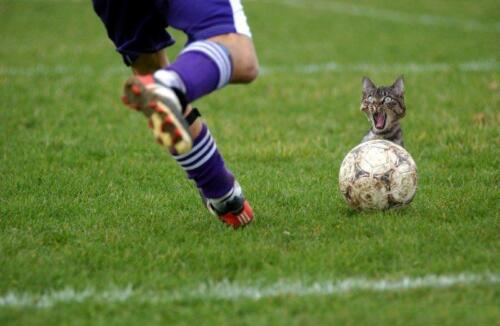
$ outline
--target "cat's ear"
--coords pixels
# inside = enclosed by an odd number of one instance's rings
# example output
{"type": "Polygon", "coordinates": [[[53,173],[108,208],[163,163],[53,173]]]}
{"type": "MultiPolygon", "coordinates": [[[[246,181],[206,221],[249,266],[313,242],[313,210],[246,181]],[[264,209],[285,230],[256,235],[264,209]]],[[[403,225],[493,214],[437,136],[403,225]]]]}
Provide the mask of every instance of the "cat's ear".
{"type": "Polygon", "coordinates": [[[397,95],[402,96],[404,95],[404,80],[403,75],[400,75],[395,81],[392,86],[392,88],[397,95]]]}
{"type": "Polygon", "coordinates": [[[363,93],[365,94],[370,93],[376,89],[376,87],[374,83],[367,77],[366,76],[362,78],[362,85],[363,93]]]}

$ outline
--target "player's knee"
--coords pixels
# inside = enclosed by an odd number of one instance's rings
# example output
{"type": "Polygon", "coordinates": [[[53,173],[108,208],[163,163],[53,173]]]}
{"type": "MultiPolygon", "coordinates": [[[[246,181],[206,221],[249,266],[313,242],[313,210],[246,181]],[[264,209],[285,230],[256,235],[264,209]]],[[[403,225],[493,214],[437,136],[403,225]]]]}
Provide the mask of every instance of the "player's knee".
{"type": "Polygon", "coordinates": [[[259,73],[259,66],[258,61],[256,57],[252,55],[250,55],[240,62],[239,66],[237,69],[238,72],[237,81],[241,83],[250,83],[258,77],[259,73]]]}
{"type": "Polygon", "coordinates": [[[140,74],[140,75],[152,73],[157,70],[167,65],[168,62],[166,58],[165,52],[166,51],[162,50],[154,53],[145,53],[141,54],[132,62],[131,67],[135,75],[136,74],[140,74]]]}
{"type": "Polygon", "coordinates": [[[233,71],[231,79],[231,83],[249,83],[256,79],[259,73],[259,66],[257,57],[252,40],[246,36],[233,33],[219,35],[208,39],[211,41],[216,42],[226,47],[231,55],[233,64],[233,71]]]}

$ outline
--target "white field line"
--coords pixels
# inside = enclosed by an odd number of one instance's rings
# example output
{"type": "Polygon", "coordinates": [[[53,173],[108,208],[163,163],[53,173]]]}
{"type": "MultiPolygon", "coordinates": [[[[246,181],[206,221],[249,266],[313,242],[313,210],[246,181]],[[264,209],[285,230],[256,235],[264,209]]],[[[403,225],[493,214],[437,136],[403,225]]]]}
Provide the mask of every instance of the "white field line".
{"type": "Polygon", "coordinates": [[[368,18],[397,23],[410,24],[414,24],[426,26],[439,26],[457,28],[464,30],[490,32],[500,32],[500,23],[487,24],[477,20],[467,19],[461,19],[453,17],[441,16],[427,14],[419,15],[412,14],[388,9],[379,9],[345,2],[329,1],[284,0],[260,0],[251,2],[257,3],[262,2],[281,4],[301,8],[329,11],[337,14],[368,18]]]}
{"type": "MultiPolygon", "coordinates": [[[[261,75],[270,75],[278,73],[309,74],[328,72],[383,72],[406,73],[429,73],[453,71],[466,72],[490,72],[500,70],[500,64],[495,60],[480,60],[460,63],[396,63],[392,64],[360,63],[349,63],[345,64],[333,62],[319,63],[299,65],[277,66],[261,66],[261,75]]],[[[96,69],[91,66],[73,65],[69,66],[61,65],[53,66],[40,64],[35,66],[18,67],[0,66],[0,78],[4,76],[15,77],[24,77],[68,75],[73,75],[77,76],[84,75],[104,76],[125,75],[129,74],[129,70],[123,66],[115,66],[100,70],[96,69]]]]}
{"type": "Polygon", "coordinates": [[[309,74],[325,72],[385,72],[408,73],[426,73],[443,72],[457,70],[461,72],[487,72],[500,70],[500,64],[495,60],[486,60],[482,61],[475,61],[452,64],[454,63],[403,63],[385,64],[363,63],[344,64],[333,62],[288,66],[263,67],[261,72],[264,74],[283,73],[309,74]]]}
{"type": "MultiPolygon", "coordinates": [[[[302,8],[321,10],[327,10],[338,14],[370,18],[385,21],[408,24],[415,24],[427,26],[440,26],[456,28],[473,31],[500,32],[500,23],[486,24],[480,21],[471,19],[461,19],[453,17],[442,16],[426,14],[418,15],[387,9],[380,9],[343,2],[331,1],[326,2],[318,1],[294,0],[245,0],[242,2],[258,3],[260,2],[275,3],[302,8]]],[[[12,0],[13,3],[44,3],[48,4],[57,3],[90,3],[87,0],[12,0]]]]}
{"type": "Polygon", "coordinates": [[[489,285],[497,285],[500,281],[500,274],[489,273],[479,274],[462,273],[454,275],[429,275],[421,277],[406,277],[398,279],[380,279],[350,278],[341,280],[306,283],[300,281],[282,280],[272,284],[263,285],[259,284],[241,284],[227,281],[203,283],[193,288],[187,288],[170,291],[150,291],[138,289],[131,286],[121,288],[114,286],[107,289],[99,290],[88,288],[81,290],[66,288],[62,290],[51,290],[41,294],[26,293],[11,291],[0,296],[0,308],[18,307],[35,308],[50,308],[61,303],[82,303],[86,302],[102,304],[110,304],[120,302],[133,302],[155,304],[162,304],[179,301],[200,300],[242,300],[247,299],[256,300],[284,296],[332,296],[361,291],[370,292],[398,292],[419,289],[441,289],[456,286],[489,285]]]}

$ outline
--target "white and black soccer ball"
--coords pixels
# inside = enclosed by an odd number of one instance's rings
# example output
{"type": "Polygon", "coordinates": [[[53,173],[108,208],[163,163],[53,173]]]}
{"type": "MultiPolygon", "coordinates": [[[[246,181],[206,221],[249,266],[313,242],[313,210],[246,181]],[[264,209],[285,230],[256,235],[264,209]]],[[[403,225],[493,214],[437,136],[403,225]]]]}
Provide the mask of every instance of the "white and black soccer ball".
{"type": "Polygon", "coordinates": [[[417,167],[411,155],[402,147],[392,142],[384,140],[373,140],[361,144],[352,149],[346,156],[342,162],[339,174],[339,182],[340,190],[349,205],[353,208],[359,210],[381,210],[408,205],[413,199],[416,193],[417,185],[417,167]]]}

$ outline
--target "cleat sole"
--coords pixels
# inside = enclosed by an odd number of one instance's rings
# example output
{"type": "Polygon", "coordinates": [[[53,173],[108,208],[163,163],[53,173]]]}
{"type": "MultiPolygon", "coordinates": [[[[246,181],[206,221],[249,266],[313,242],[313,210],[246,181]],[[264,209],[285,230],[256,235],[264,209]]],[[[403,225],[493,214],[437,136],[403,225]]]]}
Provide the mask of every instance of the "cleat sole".
{"type": "Polygon", "coordinates": [[[155,93],[153,84],[145,85],[138,77],[132,76],[125,84],[124,95],[121,100],[127,105],[144,114],[148,119],[148,126],[152,131],[157,142],[168,148],[169,151],[174,151],[178,154],[186,154],[192,147],[192,138],[189,131],[189,127],[182,114],[180,109],[173,99],[166,97],[163,91],[160,95],[155,93]]]}
{"type": "Polygon", "coordinates": [[[141,95],[142,91],[140,86],[137,84],[133,84],[130,89],[133,94],[137,96],[141,95]]]}

